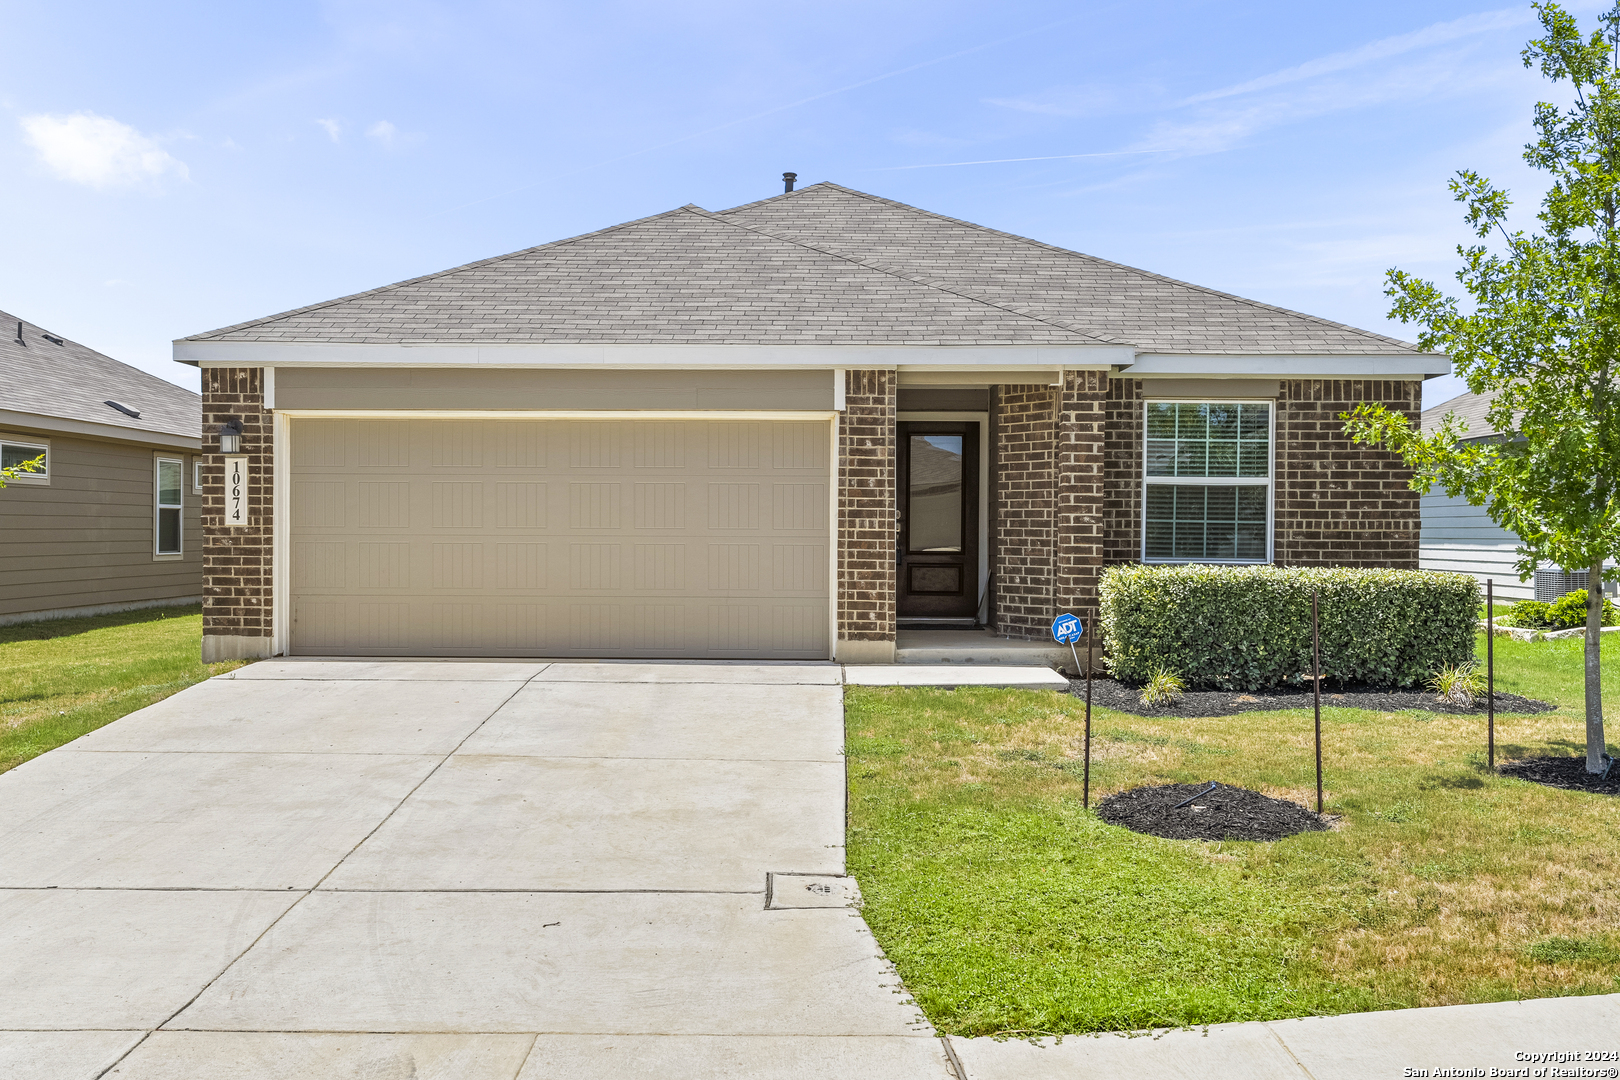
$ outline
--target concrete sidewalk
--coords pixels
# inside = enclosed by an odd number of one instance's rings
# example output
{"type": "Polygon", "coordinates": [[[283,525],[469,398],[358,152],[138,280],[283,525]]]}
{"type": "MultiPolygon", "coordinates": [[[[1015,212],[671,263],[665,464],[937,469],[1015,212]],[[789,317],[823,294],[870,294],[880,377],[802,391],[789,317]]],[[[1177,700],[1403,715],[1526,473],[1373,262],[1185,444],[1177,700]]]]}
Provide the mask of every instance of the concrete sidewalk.
{"type": "Polygon", "coordinates": [[[191,688],[0,776],[0,1076],[7,1080],[359,1078],[370,1080],[716,1077],[950,1078],[948,1057],[844,896],[842,674],[836,665],[263,662],[191,688]]]}
{"type": "Polygon", "coordinates": [[[967,1080],[1077,1080],[1094,1077],[1116,1080],[1208,1080],[1213,1077],[1252,1080],[1392,1080],[1405,1077],[1534,1077],[1567,1076],[1614,1077],[1620,1074],[1620,998],[1619,994],[1380,1012],[1166,1031],[1145,1035],[1076,1036],[1033,1043],[982,1038],[949,1040],[967,1080]]]}

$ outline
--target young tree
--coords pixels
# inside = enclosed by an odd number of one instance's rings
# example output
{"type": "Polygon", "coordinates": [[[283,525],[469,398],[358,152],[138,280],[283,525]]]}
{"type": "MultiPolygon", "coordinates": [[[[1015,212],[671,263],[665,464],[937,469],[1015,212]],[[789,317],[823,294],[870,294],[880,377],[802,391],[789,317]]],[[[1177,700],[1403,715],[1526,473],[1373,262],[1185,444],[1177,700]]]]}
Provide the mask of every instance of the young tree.
{"type": "Polygon", "coordinates": [[[1449,185],[1480,240],[1500,240],[1495,250],[1483,243],[1457,249],[1464,262],[1456,276],[1473,301],[1469,313],[1432,283],[1396,269],[1388,273],[1386,294],[1393,298],[1392,317],[1422,326],[1421,348],[1447,352],[1472,392],[1492,395],[1487,419],[1500,437],[1468,444],[1458,441],[1467,428],[1450,415],[1427,437],[1381,407],[1363,405],[1343,417],[1355,442],[1386,444],[1414,468],[1414,488],[1434,486],[1486,508],[1492,520],[1521,537],[1517,570],[1527,579],[1539,563],[1590,570],[1585,647],[1586,769],[1601,773],[1608,765],[1603,728],[1600,670],[1603,563],[1620,554],[1620,210],[1620,3],[1599,18],[1599,29],[1584,38],[1574,19],[1553,3],[1534,4],[1543,32],[1521,54],[1527,67],[1538,63],[1545,78],[1569,85],[1573,102],[1565,108],[1543,102],[1534,107],[1536,141],[1526,146],[1525,161],[1551,175],[1552,186],[1541,203],[1539,232],[1508,231],[1509,194],[1472,171],[1460,171],[1449,185]]]}

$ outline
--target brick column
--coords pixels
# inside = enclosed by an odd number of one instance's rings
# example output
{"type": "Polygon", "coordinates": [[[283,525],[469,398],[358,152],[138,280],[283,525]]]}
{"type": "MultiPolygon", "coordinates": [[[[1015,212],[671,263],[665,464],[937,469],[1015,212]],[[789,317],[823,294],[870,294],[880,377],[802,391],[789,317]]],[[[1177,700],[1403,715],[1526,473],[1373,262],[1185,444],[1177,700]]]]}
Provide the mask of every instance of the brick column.
{"type": "Polygon", "coordinates": [[[1117,379],[1109,379],[1106,406],[1106,430],[1104,438],[1104,565],[1141,561],[1141,549],[1143,442],[1143,381],[1139,379],[1117,379]]]}
{"type": "Polygon", "coordinates": [[[846,373],[845,410],[840,419],[838,452],[837,659],[853,663],[892,663],[896,636],[896,373],[891,370],[851,370],[846,373]]]}
{"type": "Polygon", "coordinates": [[[1098,581],[1104,559],[1105,537],[1105,504],[1104,472],[1108,387],[1107,371],[1065,371],[1059,404],[1056,491],[1057,542],[1054,597],[1047,621],[1060,610],[1077,613],[1089,627],[1096,614],[1098,581]]]}
{"type": "Polygon", "coordinates": [[[993,388],[992,407],[995,411],[994,482],[997,498],[995,561],[995,609],[992,614],[995,633],[1009,637],[1041,640],[1049,635],[1055,584],[1054,559],[1056,532],[1056,391],[1043,385],[1004,385],[993,388]]]}
{"type": "Polygon", "coordinates": [[[204,598],[202,652],[203,662],[269,656],[272,650],[273,414],[263,409],[263,374],[260,368],[210,368],[203,371],[203,482],[202,509],[204,598]],[[248,525],[237,527],[224,526],[224,465],[218,450],[218,430],[232,417],[242,422],[241,453],[249,455],[248,525]]]}
{"type": "Polygon", "coordinates": [[[1420,528],[1420,496],[1407,485],[1412,474],[1397,455],[1379,448],[1355,446],[1345,434],[1340,415],[1364,401],[1381,403],[1417,424],[1421,410],[1420,381],[1368,380],[1286,380],[1281,383],[1278,401],[1274,505],[1275,517],[1274,560],[1278,565],[1417,568],[1420,528]]]}

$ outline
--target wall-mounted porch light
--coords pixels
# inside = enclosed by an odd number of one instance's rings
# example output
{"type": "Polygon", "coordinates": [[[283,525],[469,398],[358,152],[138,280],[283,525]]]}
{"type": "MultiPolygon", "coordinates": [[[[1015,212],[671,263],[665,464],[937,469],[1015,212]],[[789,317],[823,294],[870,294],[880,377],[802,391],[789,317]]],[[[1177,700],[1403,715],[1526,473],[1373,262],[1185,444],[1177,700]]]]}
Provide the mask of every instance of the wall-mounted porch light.
{"type": "Polygon", "coordinates": [[[229,455],[239,453],[242,430],[242,424],[239,419],[231,418],[221,425],[219,432],[220,453],[229,455]]]}

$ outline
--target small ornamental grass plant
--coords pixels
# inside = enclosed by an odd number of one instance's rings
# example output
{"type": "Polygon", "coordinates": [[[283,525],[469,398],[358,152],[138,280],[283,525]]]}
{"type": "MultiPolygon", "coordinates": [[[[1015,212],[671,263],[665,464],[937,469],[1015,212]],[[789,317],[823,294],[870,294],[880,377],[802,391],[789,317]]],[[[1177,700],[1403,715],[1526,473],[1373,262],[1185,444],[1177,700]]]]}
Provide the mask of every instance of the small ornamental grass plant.
{"type": "Polygon", "coordinates": [[[1169,705],[1180,701],[1186,688],[1185,682],[1180,676],[1161,666],[1147,679],[1140,692],[1140,703],[1145,706],[1169,705]]]}
{"type": "Polygon", "coordinates": [[[1471,708],[1477,698],[1482,697],[1486,691],[1486,674],[1471,660],[1467,664],[1442,666],[1430,679],[1428,685],[1430,689],[1447,702],[1466,708],[1471,708]]]}
{"type": "Polygon", "coordinates": [[[1198,565],[1127,565],[1108,569],[1101,584],[1101,621],[1114,676],[1139,685],[1161,668],[1176,671],[1190,689],[1257,690],[1306,681],[1312,669],[1311,600],[1318,597],[1322,677],[1331,682],[1407,688],[1423,684],[1434,670],[1470,661],[1481,600],[1478,583],[1468,574],[1348,568],[1221,567],[1198,565]]]}

